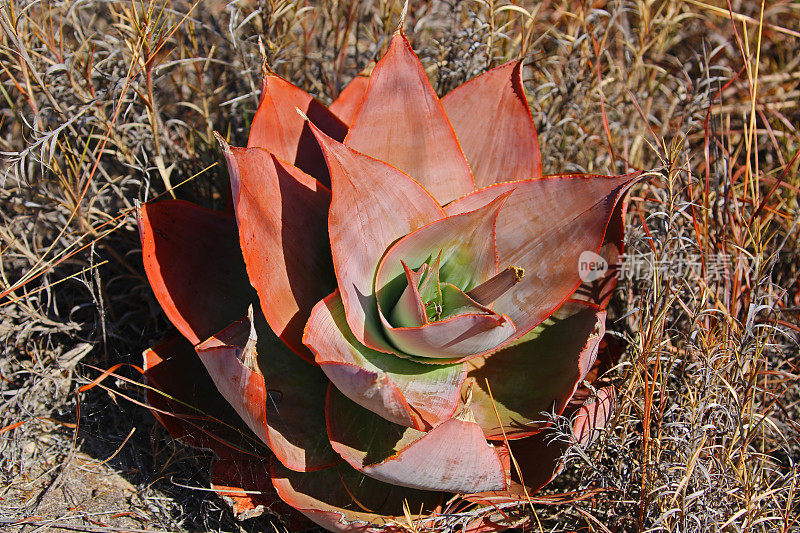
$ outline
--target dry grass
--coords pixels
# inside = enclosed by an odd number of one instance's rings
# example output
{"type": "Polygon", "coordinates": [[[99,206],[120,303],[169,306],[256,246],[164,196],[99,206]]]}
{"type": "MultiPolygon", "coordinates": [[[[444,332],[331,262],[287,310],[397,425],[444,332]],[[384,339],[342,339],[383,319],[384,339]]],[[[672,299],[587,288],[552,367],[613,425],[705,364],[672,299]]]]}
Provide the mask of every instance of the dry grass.
{"type": "MultiPolygon", "coordinates": [[[[619,364],[605,376],[621,393],[613,425],[590,449],[570,456],[570,467],[546,493],[591,490],[582,502],[535,504],[534,531],[800,531],[797,490],[800,479],[799,337],[800,277],[798,149],[800,145],[800,4],[783,0],[766,2],[671,0],[517,2],[525,11],[508,8],[508,1],[413,1],[405,27],[440,93],[492,66],[521,54],[530,59],[524,75],[548,173],[579,171],[610,173],[658,167],[662,176],[636,189],[629,212],[630,249],[656,267],[622,284],[608,328],[628,346],[619,364]],[[689,261],[694,269],[681,275],[663,268],[689,261]]],[[[140,350],[158,339],[167,326],[142,275],[132,207],[134,202],[168,194],[219,207],[228,181],[211,133],[215,128],[242,145],[257,102],[262,53],[275,71],[327,102],[386,46],[401,9],[400,2],[203,1],[0,1],[0,147],[6,164],[0,176],[0,336],[0,528],[23,531],[68,528],[81,531],[152,530],[273,531],[268,518],[237,524],[215,495],[190,487],[207,487],[207,457],[170,441],[142,407],[120,400],[119,393],[140,397],[118,382],[115,393],[96,388],[83,393],[76,432],[76,391],[103,369],[120,362],[138,364],[140,350]]]]}

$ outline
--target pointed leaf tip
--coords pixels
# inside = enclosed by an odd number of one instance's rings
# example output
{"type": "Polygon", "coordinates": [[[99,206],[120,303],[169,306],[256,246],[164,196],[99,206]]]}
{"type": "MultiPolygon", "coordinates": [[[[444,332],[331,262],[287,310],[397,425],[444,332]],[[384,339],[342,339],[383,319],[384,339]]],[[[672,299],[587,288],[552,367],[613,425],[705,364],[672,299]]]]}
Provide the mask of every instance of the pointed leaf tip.
{"type": "Polygon", "coordinates": [[[536,179],[542,176],[538,138],[522,84],[521,73],[522,61],[516,60],[497,67],[461,85],[443,97],[441,101],[472,170],[477,187],[482,187],[492,183],[531,178],[536,179]]]}
{"type": "Polygon", "coordinates": [[[393,36],[388,50],[373,70],[368,88],[345,141],[346,146],[385,162],[407,173],[429,191],[442,205],[468,193],[475,188],[471,172],[443,108],[420,62],[403,33],[398,31],[393,36]]]}
{"type": "Polygon", "coordinates": [[[401,13],[400,20],[396,31],[402,33],[405,24],[405,20],[408,12],[409,5],[409,1],[405,0],[401,13]]]}
{"type": "Polygon", "coordinates": [[[143,368],[146,385],[145,400],[152,413],[174,438],[194,447],[213,450],[221,459],[233,458],[262,457],[269,453],[250,433],[237,414],[216,389],[208,373],[198,357],[192,344],[179,334],[143,352],[143,368]]]}
{"type": "Polygon", "coordinates": [[[303,114],[315,122],[318,127],[337,140],[343,140],[347,132],[347,126],[323,105],[306,92],[273,73],[267,73],[263,82],[261,101],[254,117],[248,141],[248,148],[259,147],[267,150],[281,159],[294,165],[319,180],[325,185],[329,184],[328,172],[319,147],[308,127],[309,121],[304,118],[303,114]],[[297,108],[303,113],[298,115],[297,108]]]}
{"type": "Polygon", "coordinates": [[[613,387],[604,387],[596,390],[596,396],[582,405],[572,405],[564,412],[564,416],[572,419],[572,439],[563,439],[560,435],[560,429],[548,428],[531,437],[509,441],[509,447],[520,470],[512,472],[512,481],[508,490],[469,495],[464,496],[466,500],[485,505],[497,505],[514,502],[521,503],[530,501],[529,496],[547,484],[565,468],[564,455],[572,443],[584,447],[601,433],[607,425],[614,413],[615,395],[613,387]]]}
{"type": "Polygon", "coordinates": [[[223,152],[226,154],[230,153],[230,146],[223,136],[215,130],[213,133],[214,136],[223,152]]]}

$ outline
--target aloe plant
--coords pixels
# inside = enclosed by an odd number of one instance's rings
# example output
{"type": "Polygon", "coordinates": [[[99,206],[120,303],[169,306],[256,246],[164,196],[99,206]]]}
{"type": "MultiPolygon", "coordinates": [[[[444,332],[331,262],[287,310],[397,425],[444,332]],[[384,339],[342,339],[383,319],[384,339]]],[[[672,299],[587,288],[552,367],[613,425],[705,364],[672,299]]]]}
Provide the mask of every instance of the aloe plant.
{"type": "MultiPolygon", "coordinates": [[[[406,519],[420,529],[431,528],[452,493],[481,505],[522,502],[559,472],[565,444],[545,437],[551,413],[572,415],[576,443],[585,443],[610,414],[613,392],[605,387],[590,395],[580,388],[595,361],[605,329],[605,308],[616,279],[612,270],[590,284],[582,284],[577,263],[583,251],[596,252],[613,264],[623,245],[624,195],[640,174],[618,176],[574,175],[542,176],[538,140],[521,81],[520,60],[490,70],[439,99],[405,36],[399,30],[368,78],[357,78],[329,108],[277,75],[267,72],[246,148],[230,147],[220,138],[230,173],[233,213],[213,211],[178,200],[143,204],[139,216],[145,270],[159,303],[180,334],[144,353],[150,407],[174,437],[216,452],[211,482],[242,518],[268,510],[300,514],[333,531],[395,529],[406,519]]],[[[470,528],[500,528],[510,525],[497,518],[477,520],[470,528]]]]}

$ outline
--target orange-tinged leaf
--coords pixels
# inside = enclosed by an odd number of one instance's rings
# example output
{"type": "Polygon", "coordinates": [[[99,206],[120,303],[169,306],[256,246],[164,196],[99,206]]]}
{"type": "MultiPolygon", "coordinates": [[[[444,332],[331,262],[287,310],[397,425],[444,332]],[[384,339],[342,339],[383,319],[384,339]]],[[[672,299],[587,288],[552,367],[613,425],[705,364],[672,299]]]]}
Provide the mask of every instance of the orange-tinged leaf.
{"type": "Polygon", "coordinates": [[[240,459],[266,457],[269,452],[250,431],[216,389],[211,379],[190,342],[180,335],[175,336],[149,349],[144,352],[144,377],[148,387],[145,391],[145,399],[153,414],[174,438],[194,447],[213,450],[219,458],[240,459]]]}
{"type": "Polygon", "coordinates": [[[151,286],[159,303],[172,323],[192,344],[196,344],[244,315],[255,296],[248,280],[237,237],[236,223],[232,215],[207,209],[181,200],[168,200],[141,205],[138,215],[139,229],[142,246],[144,268],[151,286]]]}
{"type": "Polygon", "coordinates": [[[631,186],[642,174],[638,172],[621,176],[572,175],[550,176],[537,180],[525,180],[492,185],[479,190],[447,206],[446,210],[450,215],[472,210],[503,192],[513,191],[497,217],[496,234],[498,261],[500,265],[514,265],[524,269],[526,275],[519,283],[495,301],[494,309],[511,317],[518,329],[517,336],[523,335],[540,323],[572,295],[581,283],[579,259],[584,251],[596,253],[600,250],[609,222],[617,205],[631,186]]]}
{"type": "Polygon", "coordinates": [[[197,346],[196,350],[218,389],[252,431],[271,449],[279,461],[292,470],[305,471],[321,469],[335,464],[338,460],[324,434],[324,391],[328,381],[319,368],[299,358],[271,333],[262,317],[238,321],[197,346]]]}
{"type": "Polygon", "coordinates": [[[513,191],[503,191],[479,207],[438,220],[406,235],[392,245],[380,262],[375,281],[376,291],[384,313],[390,311],[389,305],[399,297],[396,286],[405,287],[405,274],[403,262],[413,269],[432,262],[439,256],[439,277],[442,282],[452,283],[465,292],[494,276],[499,271],[495,243],[495,224],[504,204],[513,191]]]}
{"type": "Polygon", "coordinates": [[[605,308],[610,300],[617,283],[621,266],[620,261],[624,252],[625,224],[625,213],[627,209],[628,197],[626,196],[618,202],[610,219],[604,238],[603,244],[598,254],[605,262],[608,268],[598,279],[585,280],[573,295],[573,299],[582,299],[605,308]]]}
{"type": "Polygon", "coordinates": [[[428,319],[424,303],[420,294],[420,283],[427,268],[427,264],[423,264],[420,268],[415,271],[409,268],[405,262],[402,262],[407,284],[399,299],[395,305],[388,319],[390,323],[400,327],[414,327],[422,325],[428,322],[428,319]]]}
{"type": "Polygon", "coordinates": [[[602,430],[604,430],[614,413],[614,408],[616,404],[616,393],[613,386],[608,386],[597,389],[595,395],[585,402],[577,409],[577,413],[573,421],[573,434],[577,443],[583,446],[586,446],[597,438],[602,430]]]}
{"type": "Polygon", "coordinates": [[[374,68],[364,99],[344,142],[348,147],[386,162],[407,173],[421,184],[443,205],[473,190],[474,184],[468,165],[443,108],[429,81],[423,68],[405,36],[399,31],[394,34],[388,50],[374,68]]]}
{"type": "Polygon", "coordinates": [[[332,292],[336,285],[327,230],[328,209],[330,205],[330,191],[309,175],[260,148],[244,149],[224,146],[230,172],[240,242],[250,281],[257,290],[263,312],[273,331],[303,358],[313,362],[313,357],[302,343],[302,332],[311,310],[317,302],[332,292]]]}
{"type": "Polygon", "coordinates": [[[438,363],[449,364],[470,359],[495,350],[515,335],[517,328],[509,316],[484,313],[462,313],[440,321],[436,321],[415,327],[392,327],[381,314],[387,336],[403,355],[415,356],[412,360],[421,361],[426,357],[428,363],[438,363]]]}
{"type": "Polygon", "coordinates": [[[248,141],[248,148],[259,147],[265,149],[284,161],[291,163],[328,186],[329,182],[328,172],[320,149],[305,120],[297,112],[298,108],[323,131],[335,139],[342,141],[347,133],[347,126],[322,104],[313,98],[306,92],[274,74],[268,73],[263,80],[261,100],[252,124],[248,141]]]}
{"type": "Polygon", "coordinates": [[[494,183],[513,180],[540,178],[542,174],[538,139],[522,84],[521,73],[522,61],[516,60],[495,68],[461,85],[442,98],[442,103],[472,170],[477,188],[494,183]]]}

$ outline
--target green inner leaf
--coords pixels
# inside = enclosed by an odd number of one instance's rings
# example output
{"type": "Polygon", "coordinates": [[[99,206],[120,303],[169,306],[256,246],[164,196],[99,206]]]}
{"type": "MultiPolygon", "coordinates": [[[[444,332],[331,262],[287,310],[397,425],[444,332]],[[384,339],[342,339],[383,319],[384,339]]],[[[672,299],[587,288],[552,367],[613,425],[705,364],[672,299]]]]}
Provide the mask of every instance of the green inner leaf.
{"type": "MultiPolygon", "coordinates": [[[[390,318],[390,323],[395,327],[416,327],[422,325],[413,308],[418,294],[426,315],[427,322],[437,322],[463,313],[494,313],[491,309],[477,302],[467,294],[464,289],[450,282],[441,280],[440,264],[442,254],[441,250],[433,263],[426,262],[416,269],[408,280],[409,284],[417,280],[416,295],[409,285],[400,296],[393,309],[390,318]]],[[[464,282],[464,276],[450,276],[460,278],[464,282]]]]}
{"type": "Polygon", "coordinates": [[[436,304],[441,304],[442,296],[440,285],[440,264],[442,252],[441,249],[433,263],[428,262],[428,266],[424,273],[420,283],[419,290],[420,296],[426,308],[427,313],[429,307],[434,308],[436,304]]]}
{"type": "Polygon", "coordinates": [[[490,309],[477,303],[456,286],[449,283],[442,283],[441,286],[442,291],[441,310],[440,320],[444,320],[450,317],[461,314],[472,313],[493,313],[490,309]]]}

